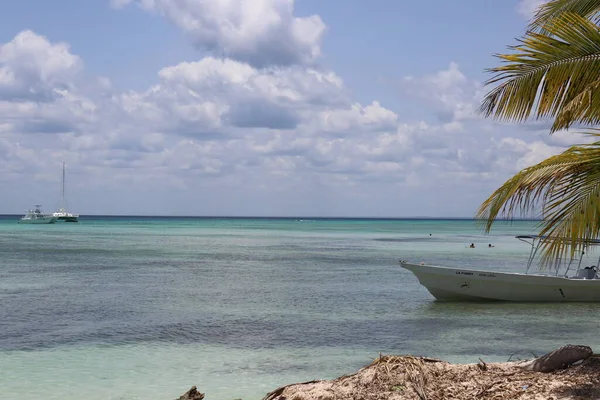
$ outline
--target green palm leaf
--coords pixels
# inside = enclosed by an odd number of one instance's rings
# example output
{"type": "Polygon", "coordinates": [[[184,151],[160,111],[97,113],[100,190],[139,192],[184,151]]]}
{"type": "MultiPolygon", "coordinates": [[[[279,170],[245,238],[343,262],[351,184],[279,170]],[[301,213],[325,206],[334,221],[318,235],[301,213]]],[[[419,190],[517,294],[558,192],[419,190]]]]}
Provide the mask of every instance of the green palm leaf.
{"type": "Polygon", "coordinates": [[[600,15],[600,0],[551,0],[541,5],[537,11],[529,26],[529,30],[533,31],[537,31],[541,33],[548,34],[545,28],[551,21],[565,13],[577,14],[578,15],[596,22],[598,22],[600,15]]]}
{"type": "Polygon", "coordinates": [[[600,141],[592,144],[574,146],[562,153],[523,170],[507,181],[482,204],[476,216],[485,226],[485,231],[490,231],[493,221],[500,215],[511,219],[516,213],[529,213],[539,209],[542,218],[540,234],[549,236],[554,239],[542,242],[544,265],[549,266],[560,260],[573,256],[584,248],[585,240],[597,238],[600,234],[600,141]]]}
{"type": "Polygon", "coordinates": [[[554,124],[557,128],[560,127],[569,128],[575,120],[583,124],[591,126],[596,125],[600,123],[600,80],[591,83],[565,105],[557,116],[554,124]]]}
{"type": "Polygon", "coordinates": [[[513,47],[515,52],[511,54],[497,55],[506,64],[489,70],[496,74],[485,84],[498,84],[485,98],[479,110],[486,116],[508,121],[524,121],[533,114],[537,119],[556,117],[551,131],[570,127],[573,122],[588,122],[590,113],[600,114],[600,109],[589,109],[596,101],[582,101],[581,93],[592,90],[600,81],[600,28],[585,17],[572,13],[563,13],[555,17],[544,26],[548,34],[529,32],[521,41],[520,45],[513,47]],[[560,115],[568,106],[569,114],[560,115]],[[564,117],[569,115],[579,118],[573,120],[564,117]]]}

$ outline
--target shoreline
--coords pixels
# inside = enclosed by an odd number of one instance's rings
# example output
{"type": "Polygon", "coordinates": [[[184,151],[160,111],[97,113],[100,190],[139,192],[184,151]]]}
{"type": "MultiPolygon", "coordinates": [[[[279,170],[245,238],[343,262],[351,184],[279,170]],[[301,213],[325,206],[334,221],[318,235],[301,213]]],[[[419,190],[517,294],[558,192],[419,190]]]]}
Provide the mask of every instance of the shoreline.
{"type": "MultiPolygon", "coordinates": [[[[387,400],[439,400],[448,399],[465,400],[469,399],[496,400],[513,398],[523,400],[579,400],[600,398],[600,354],[593,354],[590,347],[567,345],[535,359],[527,360],[488,363],[480,359],[478,363],[454,364],[442,360],[425,357],[381,355],[370,364],[353,373],[329,380],[316,380],[286,385],[267,393],[262,400],[340,400],[344,399],[387,400]]],[[[195,386],[176,400],[201,400],[206,397],[195,386]]],[[[212,400],[209,394],[206,400],[212,400]]]]}

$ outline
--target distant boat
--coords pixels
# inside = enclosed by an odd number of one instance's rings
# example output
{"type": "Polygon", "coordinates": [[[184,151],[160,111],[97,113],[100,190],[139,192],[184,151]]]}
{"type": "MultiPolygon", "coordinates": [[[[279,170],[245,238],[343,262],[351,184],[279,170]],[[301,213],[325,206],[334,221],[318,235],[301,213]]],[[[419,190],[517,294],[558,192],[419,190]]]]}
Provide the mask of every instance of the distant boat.
{"type": "Polygon", "coordinates": [[[31,209],[27,211],[26,215],[19,220],[19,223],[24,224],[48,224],[55,223],[58,218],[51,214],[44,214],[41,210],[41,205],[36,205],[35,209],[31,209]]]}
{"type": "Polygon", "coordinates": [[[58,211],[53,213],[53,216],[57,217],[58,222],[59,221],[70,222],[78,222],[79,215],[78,214],[74,214],[67,212],[64,208],[60,208],[58,211]]]}
{"type": "MultiPolygon", "coordinates": [[[[448,301],[487,301],[485,300],[528,302],[600,302],[600,278],[597,272],[598,264],[585,267],[581,267],[584,251],[578,261],[571,259],[562,272],[560,262],[556,266],[554,272],[549,274],[531,273],[529,271],[541,243],[550,238],[533,235],[524,235],[515,237],[531,245],[531,250],[525,273],[512,273],[460,268],[453,268],[429,265],[425,263],[412,263],[405,261],[399,261],[402,267],[412,272],[437,300],[448,301]],[[570,270],[574,270],[574,275],[569,275],[570,270]],[[578,268],[572,268],[574,261],[578,268]]],[[[600,246],[600,240],[587,240],[585,246],[585,250],[590,246],[600,246]]]]}
{"type": "Polygon", "coordinates": [[[53,215],[55,218],[56,216],[58,221],[71,222],[78,222],[79,216],[78,214],[73,214],[67,211],[66,201],[65,194],[65,164],[63,161],[62,177],[61,194],[61,198],[59,203],[59,207],[58,211],[54,212],[53,215]]]}

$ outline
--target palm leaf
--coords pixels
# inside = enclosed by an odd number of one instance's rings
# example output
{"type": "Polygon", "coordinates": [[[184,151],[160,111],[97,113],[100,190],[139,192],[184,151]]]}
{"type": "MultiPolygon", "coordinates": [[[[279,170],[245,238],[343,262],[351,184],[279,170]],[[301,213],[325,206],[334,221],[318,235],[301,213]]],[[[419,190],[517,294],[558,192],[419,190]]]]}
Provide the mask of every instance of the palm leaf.
{"type": "Polygon", "coordinates": [[[568,129],[576,121],[583,124],[591,126],[600,124],[600,79],[591,83],[569,101],[560,111],[557,115],[554,123],[555,129],[568,129]]]}
{"type": "Polygon", "coordinates": [[[572,148],[575,157],[579,159],[569,174],[556,179],[553,186],[546,194],[543,210],[544,220],[540,234],[563,239],[551,244],[546,242],[542,244],[545,262],[549,262],[574,255],[576,251],[583,250],[584,243],[588,240],[597,238],[600,233],[600,150],[599,143],[592,145],[572,148]]]}
{"type": "Polygon", "coordinates": [[[530,32],[520,41],[520,45],[513,47],[515,52],[511,54],[497,55],[506,64],[489,70],[495,74],[486,84],[499,84],[488,93],[479,110],[487,117],[491,116],[501,120],[522,122],[534,114],[537,119],[556,117],[567,106],[571,104],[570,115],[581,116],[582,120],[567,120],[563,118],[555,119],[552,131],[568,127],[571,123],[584,121],[585,112],[575,108],[576,103],[569,103],[600,79],[600,28],[587,19],[577,14],[563,13],[547,24],[548,34],[530,32]]]}
{"type": "Polygon", "coordinates": [[[524,214],[539,210],[542,218],[540,235],[547,235],[552,239],[542,242],[543,255],[542,264],[548,266],[567,257],[571,257],[584,248],[586,240],[597,238],[600,234],[600,141],[589,145],[576,145],[561,153],[523,170],[507,181],[482,204],[476,216],[485,226],[486,233],[490,231],[493,221],[500,215],[511,219],[517,212],[524,214]]]}
{"type": "Polygon", "coordinates": [[[600,10],[600,0],[550,0],[539,7],[529,26],[529,30],[545,34],[549,34],[545,27],[555,19],[565,13],[576,14],[580,16],[591,20],[595,22],[599,22],[600,10]]]}

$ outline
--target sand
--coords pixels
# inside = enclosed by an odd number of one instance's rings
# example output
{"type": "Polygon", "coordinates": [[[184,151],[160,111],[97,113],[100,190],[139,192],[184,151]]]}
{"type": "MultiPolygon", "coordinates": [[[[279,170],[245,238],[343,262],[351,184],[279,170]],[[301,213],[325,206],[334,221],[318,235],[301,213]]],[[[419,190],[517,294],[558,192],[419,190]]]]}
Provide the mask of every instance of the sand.
{"type": "Polygon", "coordinates": [[[434,359],[408,356],[381,356],[372,363],[353,374],[334,379],[294,384],[280,388],[268,394],[262,400],[339,400],[343,399],[370,400],[423,400],[464,399],[493,400],[508,399],[531,400],[549,400],[600,399],[600,356],[595,355],[574,366],[549,373],[527,371],[522,368],[523,362],[456,364],[434,359]]]}

